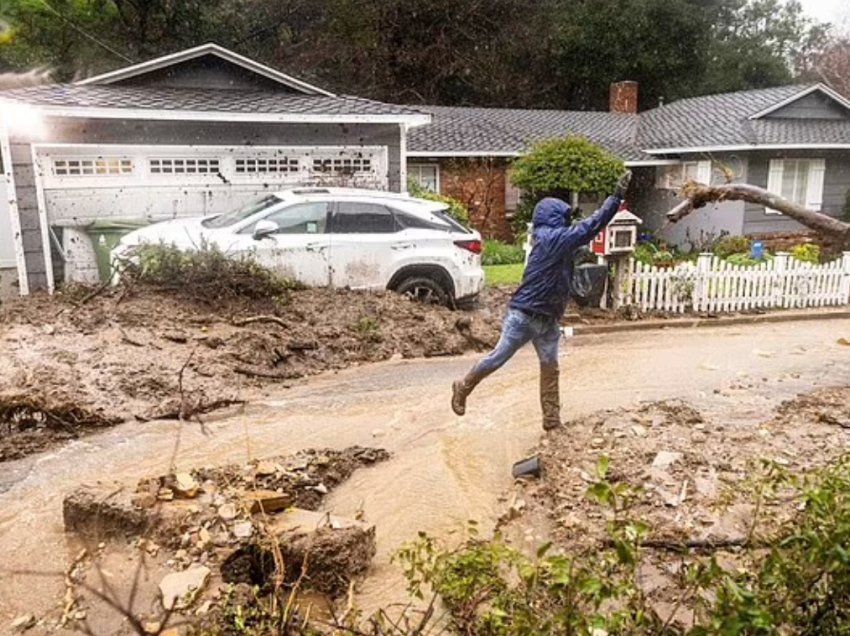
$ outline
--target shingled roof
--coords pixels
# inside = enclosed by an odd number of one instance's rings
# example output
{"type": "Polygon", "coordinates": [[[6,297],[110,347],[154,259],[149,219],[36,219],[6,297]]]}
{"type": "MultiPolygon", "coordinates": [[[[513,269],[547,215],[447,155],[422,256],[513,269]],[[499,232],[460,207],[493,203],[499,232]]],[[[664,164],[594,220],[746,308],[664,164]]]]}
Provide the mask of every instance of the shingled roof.
{"type": "Polygon", "coordinates": [[[421,106],[421,110],[432,115],[431,125],[411,129],[408,139],[408,152],[414,156],[469,155],[514,156],[522,153],[536,140],[569,135],[583,136],[625,159],[636,161],[651,159],[634,144],[639,116],[632,114],[602,112],[421,106]]]}
{"type": "Polygon", "coordinates": [[[684,99],[635,115],[607,112],[429,107],[420,108],[432,114],[432,124],[410,131],[408,149],[413,156],[514,156],[526,151],[530,143],[538,139],[574,135],[584,136],[629,162],[652,160],[660,155],[714,150],[728,147],[737,149],[762,146],[850,144],[850,104],[824,86],[815,84],[786,86],[713,95],[684,99]],[[772,118],[770,112],[816,91],[838,107],[847,109],[847,119],[791,118],[772,118]]]}
{"type": "Polygon", "coordinates": [[[256,114],[355,115],[422,115],[415,108],[384,103],[351,96],[293,94],[284,92],[145,87],[102,85],[59,84],[32,87],[2,92],[2,98],[38,106],[78,108],[104,108],[256,114]]]}

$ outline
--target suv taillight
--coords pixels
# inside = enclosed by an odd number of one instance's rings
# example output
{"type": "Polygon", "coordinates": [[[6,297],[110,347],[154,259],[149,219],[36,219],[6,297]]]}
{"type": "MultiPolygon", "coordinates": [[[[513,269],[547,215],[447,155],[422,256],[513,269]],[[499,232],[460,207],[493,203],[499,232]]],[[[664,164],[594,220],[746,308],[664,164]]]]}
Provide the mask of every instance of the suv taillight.
{"type": "Polygon", "coordinates": [[[475,254],[482,254],[482,242],[479,240],[463,240],[461,241],[455,241],[454,244],[459,247],[463,249],[467,250],[475,254]]]}

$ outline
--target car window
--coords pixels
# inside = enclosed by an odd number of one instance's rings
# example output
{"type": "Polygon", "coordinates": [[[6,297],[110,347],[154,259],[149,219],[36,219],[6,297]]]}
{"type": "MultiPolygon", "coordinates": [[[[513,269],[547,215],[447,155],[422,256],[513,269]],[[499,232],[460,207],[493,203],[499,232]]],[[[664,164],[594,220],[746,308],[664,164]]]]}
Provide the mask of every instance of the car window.
{"type": "Polygon", "coordinates": [[[269,195],[260,199],[254,200],[239,209],[229,212],[207,219],[202,222],[203,226],[212,229],[218,229],[230,226],[241,221],[248,219],[249,217],[262,211],[267,210],[281,203],[281,199],[273,195],[269,195]]]}
{"type": "Polygon", "coordinates": [[[438,230],[448,232],[451,228],[449,224],[425,219],[414,215],[396,211],[395,215],[396,221],[400,229],[423,229],[438,230]]]}
{"type": "MultiPolygon", "coordinates": [[[[275,234],[320,234],[326,232],[328,206],[327,202],[312,202],[292,205],[271,213],[262,219],[273,222],[279,227],[275,234]]],[[[253,233],[255,224],[250,225],[241,231],[244,233],[253,233]]]]}
{"type": "Polygon", "coordinates": [[[341,201],[337,205],[332,228],[332,233],[393,233],[397,230],[393,216],[390,210],[383,205],[364,202],[341,201]]]}

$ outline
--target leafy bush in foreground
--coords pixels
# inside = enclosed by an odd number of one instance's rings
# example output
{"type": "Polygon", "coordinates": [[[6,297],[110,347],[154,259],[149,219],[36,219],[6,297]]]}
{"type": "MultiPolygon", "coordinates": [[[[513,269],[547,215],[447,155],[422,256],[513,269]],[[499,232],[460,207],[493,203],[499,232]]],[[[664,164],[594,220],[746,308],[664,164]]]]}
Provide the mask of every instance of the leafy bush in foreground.
{"type": "Polygon", "coordinates": [[[132,281],[181,292],[196,300],[207,302],[239,298],[254,299],[284,299],[290,291],[301,287],[297,282],[279,276],[247,256],[233,257],[227,255],[214,246],[203,246],[199,249],[184,251],[169,245],[143,245],[136,251],[134,263],[129,265],[122,275],[132,281]]]}

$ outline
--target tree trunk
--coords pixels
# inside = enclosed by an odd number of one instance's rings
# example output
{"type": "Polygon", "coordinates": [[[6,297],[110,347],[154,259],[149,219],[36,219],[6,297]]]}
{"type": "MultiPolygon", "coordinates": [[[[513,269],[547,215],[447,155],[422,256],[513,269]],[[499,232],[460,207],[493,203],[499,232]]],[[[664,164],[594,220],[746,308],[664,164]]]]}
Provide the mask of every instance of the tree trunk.
{"type": "Polygon", "coordinates": [[[850,249],[850,224],[829,216],[806,208],[756,186],[748,184],[727,184],[715,186],[708,186],[694,182],[688,182],[682,189],[681,195],[686,199],[667,213],[667,218],[672,222],[678,221],[694,211],[711,203],[729,200],[740,200],[771,208],[815,231],[832,243],[837,243],[841,249],[850,249]]]}

